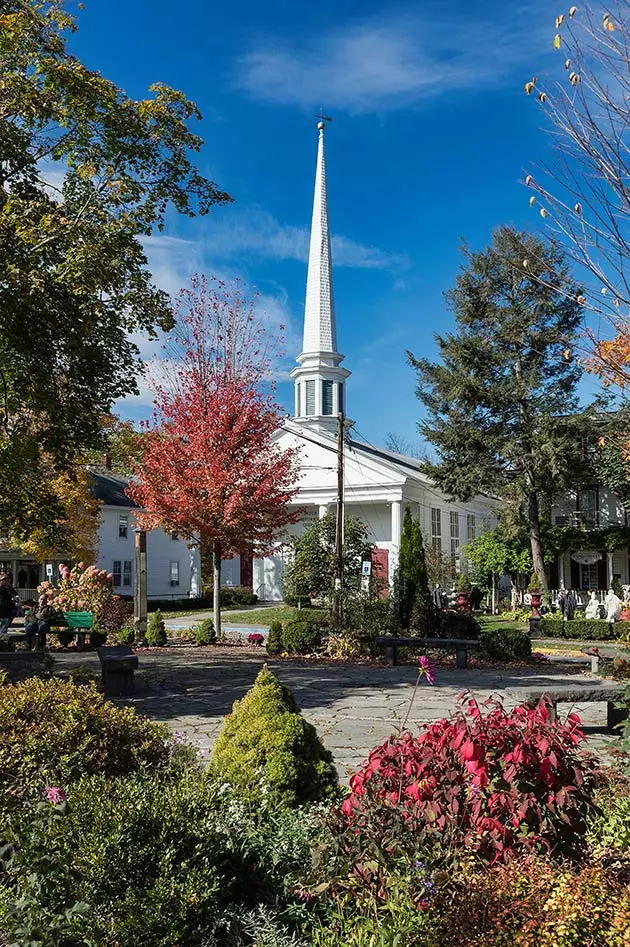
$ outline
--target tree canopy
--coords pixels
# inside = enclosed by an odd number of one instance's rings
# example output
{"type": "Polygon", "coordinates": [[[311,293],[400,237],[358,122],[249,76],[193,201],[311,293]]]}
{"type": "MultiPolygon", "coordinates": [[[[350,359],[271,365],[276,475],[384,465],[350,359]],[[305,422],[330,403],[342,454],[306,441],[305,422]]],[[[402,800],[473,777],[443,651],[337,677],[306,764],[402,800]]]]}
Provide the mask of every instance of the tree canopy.
{"type": "Polygon", "coordinates": [[[35,525],[37,508],[47,517],[56,503],[50,480],[71,467],[78,451],[99,444],[103,419],[116,399],[135,391],[139,355],[130,333],[153,333],[172,324],[170,299],[153,282],[142,241],[162,226],[169,208],[186,215],[202,214],[230,198],[196,170],[189,156],[200,149],[203,141],[189,129],[189,122],[201,118],[196,106],[181,93],[159,83],[151,86],[149,98],[136,102],[96,71],[91,71],[67,50],[68,36],[77,28],[74,18],[64,11],[62,0],[6,0],[0,14],[0,472],[7,503],[0,499],[2,522],[21,543],[35,525]],[[18,492],[25,465],[40,502],[27,518],[11,496],[18,492]]]}
{"type": "Polygon", "coordinates": [[[581,411],[576,390],[582,369],[569,356],[582,319],[577,294],[560,295],[553,287],[566,286],[570,279],[563,253],[537,239],[504,226],[495,232],[491,246],[478,253],[464,247],[465,263],[445,299],[456,320],[456,331],[436,338],[440,359],[435,362],[407,354],[418,375],[417,393],[427,412],[418,429],[435,447],[438,460],[423,467],[447,494],[464,501],[481,492],[501,498],[503,515],[517,517],[523,507],[528,522],[534,569],[544,583],[544,566],[540,538],[540,500],[561,494],[568,485],[575,486],[585,465],[582,438],[587,431],[588,412],[581,411]]]}

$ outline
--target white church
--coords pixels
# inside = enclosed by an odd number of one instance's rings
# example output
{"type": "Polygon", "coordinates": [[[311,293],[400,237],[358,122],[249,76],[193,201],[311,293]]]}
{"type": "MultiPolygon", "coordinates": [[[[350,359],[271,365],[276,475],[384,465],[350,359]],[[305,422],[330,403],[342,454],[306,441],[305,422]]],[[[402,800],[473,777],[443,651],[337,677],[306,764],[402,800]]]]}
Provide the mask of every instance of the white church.
{"type": "MultiPolygon", "coordinates": [[[[346,387],[352,373],[342,365],[344,358],[338,348],[333,286],[324,144],[324,122],[320,122],[307,281],[302,351],[292,372],[295,391],[294,415],[276,435],[280,447],[299,447],[301,464],[300,491],[293,502],[305,512],[290,532],[299,534],[316,519],[337,507],[337,433],[339,412],[345,415],[346,387]]],[[[466,569],[461,547],[496,523],[494,499],[482,495],[464,504],[449,500],[419,469],[419,460],[360,442],[352,438],[352,422],[347,420],[344,454],[344,515],[361,519],[369,529],[370,538],[376,547],[373,557],[383,578],[391,581],[396,568],[404,512],[407,507],[420,523],[426,543],[441,550],[451,561],[455,573],[466,569]]],[[[248,562],[236,558],[223,563],[223,583],[229,585],[249,584],[262,601],[280,601],[283,597],[283,571],[285,558],[281,550],[277,555],[248,562]]]]}

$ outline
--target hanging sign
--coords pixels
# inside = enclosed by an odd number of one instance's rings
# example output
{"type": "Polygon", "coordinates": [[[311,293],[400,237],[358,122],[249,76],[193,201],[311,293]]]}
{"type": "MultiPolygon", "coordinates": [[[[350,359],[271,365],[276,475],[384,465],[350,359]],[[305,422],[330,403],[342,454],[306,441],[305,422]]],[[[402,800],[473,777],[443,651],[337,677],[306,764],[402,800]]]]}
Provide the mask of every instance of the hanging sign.
{"type": "Polygon", "coordinates": [[[596,563],[603,559],[602,553],[592,550],[585,550],[581,551],[578,551],[571,554],[571,559],[582,565],[591,565],[596,563]]]}
{"type": "Polygon", "coordinates": [[[371,561],[362,561],[362,575],[368,577],[371,575],[372,564],[371,561]]]}

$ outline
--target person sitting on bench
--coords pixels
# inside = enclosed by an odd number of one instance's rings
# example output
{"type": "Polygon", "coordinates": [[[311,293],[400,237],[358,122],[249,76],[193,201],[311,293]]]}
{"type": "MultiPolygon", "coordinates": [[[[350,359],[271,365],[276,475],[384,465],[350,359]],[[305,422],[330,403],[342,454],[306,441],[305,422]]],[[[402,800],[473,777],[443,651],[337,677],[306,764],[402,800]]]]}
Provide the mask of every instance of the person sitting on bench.
{"type": "Polygon", "coordinates": [[[28,649],[32,650],[36,647],[41,650],[45,648],[46,642],[46,637],[50,632],[50,626],[51,620],[56,616],[56,610],[51,606],[46,603],[46,598],[43,594],[39,599],[37,607],[31,613],[25,627],[26,640],[28,649]]]}

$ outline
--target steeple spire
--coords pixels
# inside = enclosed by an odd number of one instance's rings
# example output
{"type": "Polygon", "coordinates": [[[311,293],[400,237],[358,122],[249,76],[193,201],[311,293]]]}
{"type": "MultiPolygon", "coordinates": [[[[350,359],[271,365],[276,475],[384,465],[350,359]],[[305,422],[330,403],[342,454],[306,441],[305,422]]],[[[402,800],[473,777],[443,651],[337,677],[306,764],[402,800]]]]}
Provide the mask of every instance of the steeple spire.
{"type": "Polygon", "coordinates": [[[295,381],[295,420],[323,432],[333,433],[337,426],[337,414],[345,412],[345,381],[351,372],[339,366],[344,356],[337,351],[337,344],[328,207],[324,139],[325,116],[321,115],[318,125],[318,149],[307,278],[303,342],[303,351],[297,358],[298,366],[290,372],[295,381]]]}
{"type": "Polygon", "coordinates": [[[337,348],[332,266],[329,224],[324,139],[325,121],[318,122],[319,138],[308,266],[303,343],[303,352],[336,352],[337,348]]]}

